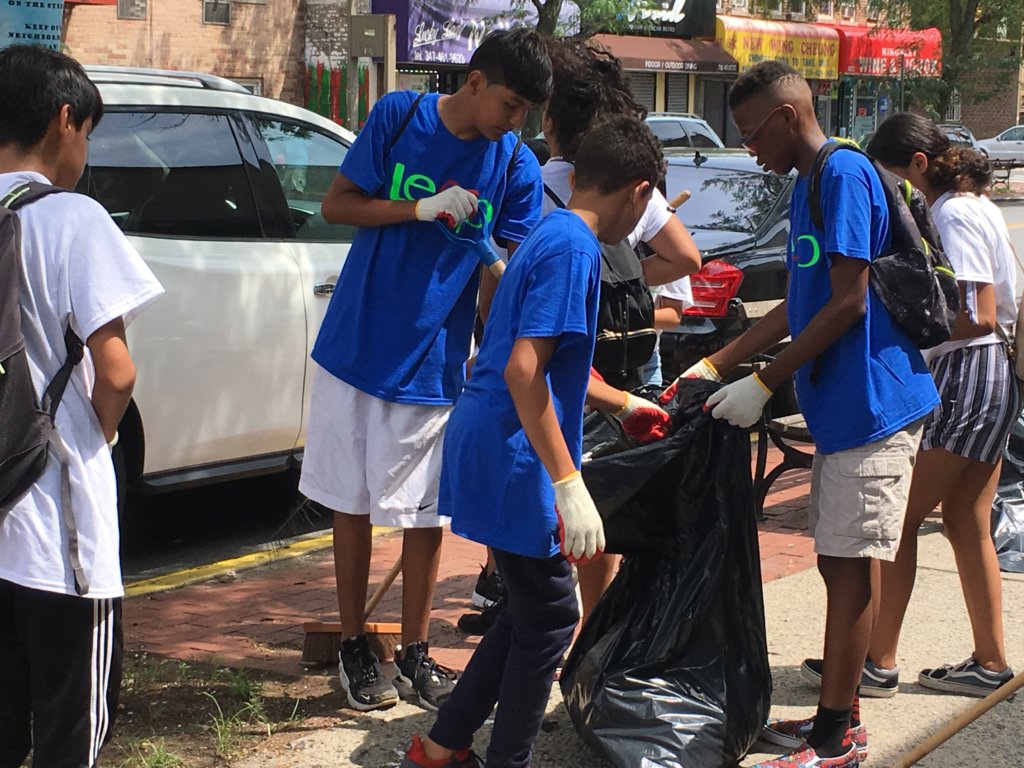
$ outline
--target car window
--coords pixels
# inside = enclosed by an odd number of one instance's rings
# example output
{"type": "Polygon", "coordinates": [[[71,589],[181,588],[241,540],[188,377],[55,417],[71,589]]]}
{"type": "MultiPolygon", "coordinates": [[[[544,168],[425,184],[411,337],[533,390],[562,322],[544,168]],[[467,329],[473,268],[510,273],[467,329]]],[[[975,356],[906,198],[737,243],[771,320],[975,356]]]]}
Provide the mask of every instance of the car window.
{"type": "Polygon", "coordinates": [[[681,123],[675,120],[654,120],[647,123],[657,139],[659,139],[664,147],[687,147],[691,146],[689,138],[686,131],[681,123]]]}
{"type": "Polygon", "coordinates": [[[286,120],[254,117],[253,120],[266,143],[288,204],[297,240],[326,240],[352,242],[356,227],[345,225],[332,225],[325,222],[321,214],[322,202],[335,177],[348,148],[340,141],[306,125],[286,120]]]}
{"type": "Polygon", "coordinates": [[[946,129],[945,134],[951,143],[968,147],[973,147],[974,143],[969,132],[963,129],[946,129]]]}
{"type": "Polygon", "coordinates": [[[690,141],[693,146],[699,148],[708,148],[721,147],[722,145],[718,138],[709,127],[699,122],[688,122],[685,127],[689,134],[690,141]]]}
{"type": "Polygon", "coordinates": [[[771,213],[788,183],[788,178],[768,173],[727,170],[672,163],[668,166],[666,182],[669,198],[685,190],[691,191],[691,198],[678,209],[677,215],[690,230],[724,230],[742,233],[754,233],[771,213]]]}
{"type": "Polygon", "coordinates": [[[1024,127],[1016,127],[1008,130],[1001,136],[1002,140],[1009,141],[1019,141],[1024,140],[1024,127]]]}
{"type": "Polygon", "coordinates": [[[88,164],[77,189],[98,199],[125,233],[211,238],[254,238],[262,235],[251,189],[227,115],[198,113],[108,112],[90,136],[88,164]]]}

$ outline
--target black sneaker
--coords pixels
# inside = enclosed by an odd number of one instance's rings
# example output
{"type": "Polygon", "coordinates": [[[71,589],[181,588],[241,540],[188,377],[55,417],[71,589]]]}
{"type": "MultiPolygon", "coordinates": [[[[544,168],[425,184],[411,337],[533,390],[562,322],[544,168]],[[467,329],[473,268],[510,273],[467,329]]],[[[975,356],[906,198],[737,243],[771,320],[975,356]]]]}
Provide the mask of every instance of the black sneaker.
{"type": "Polygon", "coordinates": [[[397,690],[384,676],[379,661],[371,650],[365,634],[343,641],[339,657],[339,678],[350,707],[360,711],[367,711],[391,707],[398,703],[399,698],[397,690]]]}
{"type": "Polygon", "coordinates": [[[973,657],[958,664],[949,664],[933,669],[922,670],[918,677],[919,684],[930,689],[951,693],[982,697],[986,696],[1011,680],[1015,674],[1009,666],[1001,672],[991,672],[979,664],[973,657]]]}
{"type": "Polygon", "coordinates": [[[503,580],[497,570],[493,571],[489,576],[486,572],[486,567],[482,566],[471,599],[472,606],[480,610],[492,607],[505,596],[505,588],[503,580]]]}
{"type": "Polygon", "coordinates": [[[398,672],[394,682],[408,693],[415,693],[419,704],[428,710],[437,710],[444,702],[455,687],[457,676],[454,671],[437,664],[428,654],[429,647],[427,641],[420,641],[404,648],[400,646],[396,648],[395,662],[398,672]]]}
{"type": "MultiPolygon", "coordinates": [[[[868,698],[891,698],[897,694],[899,686],[899,667],[887,670],[878,667],[868,658],[864,666],[858,692],[861,697],[868,698]]],[[[801,667],[801,675],[808,682],[816,686],[820,686],[823,664],[823,659],[805,659],[801,667]]]]}
{"type": "Polygon", "coordinates": [[[505,609],[505,598],[503,597],[489,607],[480,612],[472,612],[464,614],[458,619],[457,626],[465,633],[469,635],[485,635],[505,609]]]}

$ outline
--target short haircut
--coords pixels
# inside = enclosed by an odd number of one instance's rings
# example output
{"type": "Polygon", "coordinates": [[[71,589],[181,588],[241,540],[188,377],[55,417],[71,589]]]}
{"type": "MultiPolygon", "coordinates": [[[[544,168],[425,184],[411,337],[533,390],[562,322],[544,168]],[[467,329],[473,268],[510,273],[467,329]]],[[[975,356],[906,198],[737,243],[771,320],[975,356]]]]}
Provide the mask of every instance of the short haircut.
{"type": "Polygon", "coordinates": [[[579,37],[569,38],[552,38],[548,40],[548,49],[552,64],[552,88],[545,110],[553,125],[553,131],[562,155],[567,160],[572,161],[582,138],[591,126],[612,115],[630,115],[643,119],[647,110],[634,99],[619,60],[607,50],[595,47],[591,41],[579,37]]]}
{"type": "Polygon", "coordinates": [[[614,116],[605,120],[589,130],[580,144],[575,161],[575,187],[584,191],[595,189],[602,194],[612,194],[628,184],[648,181],[654,189],[664,174],[665,164],[661,145],[648,126],[633,116],[614,116]]]}
{"type": "Polygon", "coordinates": [[[728,104],[731,109],[735,109],[746,102],[763,94],[779,90],[793,83],[806,83],[805,79],[797,71],[787,64],[776,60],[766,60],[759,63],[742,73],[730,88],[728,95],[728,104]]]}
{"type": "Polygon", "coordinates": [[[895,168],[904,168],[910,165],[915,154],[922,152],[930,162],[924,176],[934,188],[942,192],[952,191],[982,193],[992,182],[992,168],[988,158],[972,148],[952,144],[945,133],[928,118],[914,113],[896,113],[881,123],[867,146],[867,153],[883,165],[895,168]]]}
{"type": "Polygon", "coordinates": [[[23,149],[35,146],[44,138],[49,124],[65,104],[70,106],[71,117],[76,128],[81,128],[87,118],[91,118],[93,126],[98,124],[103,114],[103,104],[99,91],[76,60],[62,53],[40,46],[19,44],[0,50],[0,145],[14,144],[23,149]]]}
{"type": "Polygon", "coordinates": [[[486,36],[472,55],[468,69],[481,71],[485,76],[489,85],[503,85],[532,103],[538,103],[547,100],[551,86],[551,64],[542,38],[536,31],[523,27],[517,27],[512,29],[493,32],[486,36]]]}

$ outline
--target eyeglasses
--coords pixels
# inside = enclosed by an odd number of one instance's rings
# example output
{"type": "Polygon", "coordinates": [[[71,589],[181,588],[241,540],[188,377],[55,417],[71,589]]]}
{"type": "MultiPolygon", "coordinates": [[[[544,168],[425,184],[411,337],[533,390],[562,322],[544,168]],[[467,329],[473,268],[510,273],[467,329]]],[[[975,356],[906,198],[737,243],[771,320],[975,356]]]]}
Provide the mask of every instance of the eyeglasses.
{"type": "Polygon", "coordinates": [[[750,151],[754,151],[757,137],[763,130],[774,115],[788,105],[782,104],[771,110],[756,128],[746,137],[741,137],[741,146],[750,151]]]}

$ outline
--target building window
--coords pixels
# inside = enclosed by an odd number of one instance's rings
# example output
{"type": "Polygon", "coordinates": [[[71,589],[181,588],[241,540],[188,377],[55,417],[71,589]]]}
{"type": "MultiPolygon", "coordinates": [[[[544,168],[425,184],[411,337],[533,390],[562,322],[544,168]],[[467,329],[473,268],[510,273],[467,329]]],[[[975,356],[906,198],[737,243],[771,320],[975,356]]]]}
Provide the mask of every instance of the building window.
{"type": "Polygon", "coordinates": [[[230,0],[203,0],[203,23],[210,24],[217,24],[226,25],[230,23],[230,0]]]}
{"type": "Polygon", "coordinates": [[[840,9],[843,18],[850,19],[854,18],[855,9],[854,5],[843,4],[840,9]]]}
{"type": "Polygon", "coordinates": [[[949,122],[961,122],[961,95],[958,89],[954,89],[951,93],[945,116],[945,120],[949,122]]]}
{"type": "Polygon", "coordinates": [[[818,12],[820,16],[833,16],[833,4],[832,0],[822,0],[819,5],[819,10],[818,12]]]}
{"type": "MultiPolygon", "coordinates": [[[[231,78],[233,81],[247,90],[251,93],[258,96],[262,95],[262,78],[231,78]]],[[[259,2],[263,2],[263,0],[259,0],[259,2]]]]}
{"type": "Polygon", "coordinates": [[[806,4],[805,0],[789,0],[788,5],[788,10],[793,14],[803,16],[806,12],[806,4]]]}
{"type": "Polygon", "coordinates": [[[147,17],[147,0],[117,0],[117,18],[125,20],[145,20],[147,17]]]}
{"type": "Polygon", "coordinates": [[[748,4],[747,0],[732,0],[731,7],[734,8],[746,9],[748,4]]]}

